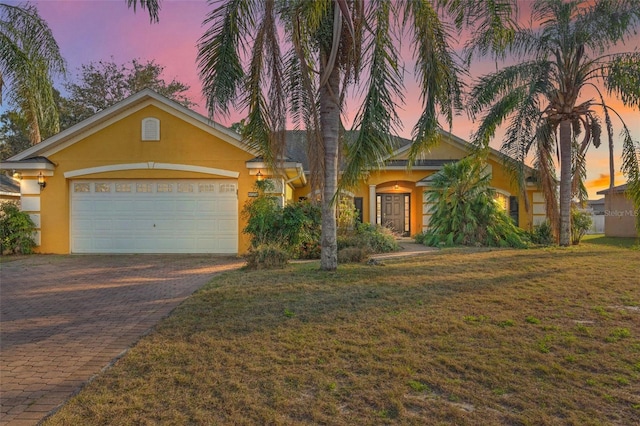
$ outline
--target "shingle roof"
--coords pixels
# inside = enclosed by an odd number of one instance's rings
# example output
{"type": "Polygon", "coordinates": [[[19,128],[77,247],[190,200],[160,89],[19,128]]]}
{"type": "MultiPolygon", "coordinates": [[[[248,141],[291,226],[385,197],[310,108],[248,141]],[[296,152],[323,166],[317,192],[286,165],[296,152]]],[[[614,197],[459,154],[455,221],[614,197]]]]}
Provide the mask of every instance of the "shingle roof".
{"type": "MultiPolygon", "coordinates": [[[[612,189],[614,193],[620,193],[625,192],[627,188],[627,183],[620,185],[611,188],[612,189]]],[[[609,193],[610,189],[610,188],[608,188],[597,192],[597,194],[601,195],[605,195],[609,193]]]]}
{"type": "Polygon", "coordinates": [[[15,180],[10,177],[0,173],[0,193],[13,194],[20,195],[20,185],[15,180]]]}

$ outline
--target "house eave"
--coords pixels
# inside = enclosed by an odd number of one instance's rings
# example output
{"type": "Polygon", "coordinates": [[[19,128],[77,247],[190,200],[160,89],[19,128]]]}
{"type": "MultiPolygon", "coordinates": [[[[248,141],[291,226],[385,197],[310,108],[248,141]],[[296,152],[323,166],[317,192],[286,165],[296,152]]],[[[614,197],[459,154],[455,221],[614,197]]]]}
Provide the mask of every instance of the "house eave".
{"type": "Polygon", "coordinates": [[[161,95],[150,89],[145,89],[109,107],[78,123],[8,159],[9,162],[18,161],[35,156],[50,155],[102,128],[106,124],[124,114],[132,113],[149,105],[153,105],[163,110],[182,115],[200,128],[220,138],[226,142],[236,147],[254,155],[256,154],[244,144],[240,136],[236,132],[221,125],[198,113],[191,110],[176,102],[161,95]]]}

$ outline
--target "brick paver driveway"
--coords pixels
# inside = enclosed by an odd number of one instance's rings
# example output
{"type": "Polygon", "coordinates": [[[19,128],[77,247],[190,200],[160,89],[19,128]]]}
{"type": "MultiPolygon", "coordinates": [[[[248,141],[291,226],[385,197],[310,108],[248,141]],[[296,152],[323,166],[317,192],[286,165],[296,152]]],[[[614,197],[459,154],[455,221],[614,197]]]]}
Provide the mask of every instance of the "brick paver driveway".
{"type": "Polygon", "coordinates": [[[225,257],[159,255],[82,256],[33,256],[0,264],[0,425],[35,424],[58,406],[125,351],[183,300],[207,282],[215,273],[239,267],[241,263],[238,259],[225,257]]]}

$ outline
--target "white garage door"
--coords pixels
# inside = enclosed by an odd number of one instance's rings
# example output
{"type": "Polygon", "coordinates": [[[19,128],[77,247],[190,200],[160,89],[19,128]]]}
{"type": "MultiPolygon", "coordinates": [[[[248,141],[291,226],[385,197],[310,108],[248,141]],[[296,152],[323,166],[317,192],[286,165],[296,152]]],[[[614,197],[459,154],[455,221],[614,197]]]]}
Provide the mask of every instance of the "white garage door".
{"type": "Polygon", "coordinates": [[[238,253],[238,213],[237,180],[213,180],[75,180],[71,182],[71,251],[75,253],[238,253]]]}

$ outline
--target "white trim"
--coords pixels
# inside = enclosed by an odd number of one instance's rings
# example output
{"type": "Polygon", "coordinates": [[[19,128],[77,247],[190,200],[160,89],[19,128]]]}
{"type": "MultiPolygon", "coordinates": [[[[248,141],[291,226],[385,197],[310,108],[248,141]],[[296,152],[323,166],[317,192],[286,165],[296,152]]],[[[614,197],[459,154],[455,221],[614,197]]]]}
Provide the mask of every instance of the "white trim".
{"type": "MultiPolygon", "coordinates": [[[[55,171],[55,165],[48,162],[26,162],[10,161],[0,162],[0,170],[14,170],[22,172],[28,170],[41,171],[55,171]]],[[[26,175],[22,173],[24,177],[26,175]]],[[[30,174],[26,174],[28,176],[30,174]]]]}
{"type": "Polygon", "coordinates": [[[104,128],[109,125],[150,105],[156,106],[161,110],[178,117],[195,126],[246,152],[258,155],[242,143],[241,137],[235,132],[189,109],[174,101],[162,96],[150,89],[145,89],[120,102],[99,112],[85,120],[8,159],[8,162],[17,161],[36,156],[49,156],[104,128]]]}
{"type": "Polygon", "coordinates": [[[490,187],[497,193],[499,193],[507,197],[511,197],[511,193],[508,192],[504,190],[493,187],[490,187]]]}
{"type": "Polygon", "coordinates": [[[377,204],[376,185],[370,184],[369,187],[369,224],[376,224],[377,220],[376,221],[377,213],[377,204]]]}
{"type": "Polygon", "coordinates": [[[140,163],[118,164],[81,169],[70,171],[64,173],[64,178],[73,178],[92,174],[128,170],[145,170],[149,169],[160,170],[170,170],[194,172],[233,178],[238,178],[240,174],[239,172],[206,167],[182,164],[158,163],[150,162],[140,163]]]}

